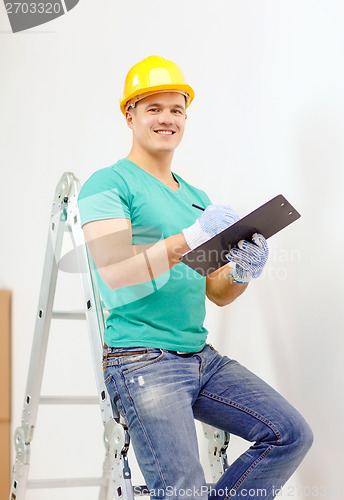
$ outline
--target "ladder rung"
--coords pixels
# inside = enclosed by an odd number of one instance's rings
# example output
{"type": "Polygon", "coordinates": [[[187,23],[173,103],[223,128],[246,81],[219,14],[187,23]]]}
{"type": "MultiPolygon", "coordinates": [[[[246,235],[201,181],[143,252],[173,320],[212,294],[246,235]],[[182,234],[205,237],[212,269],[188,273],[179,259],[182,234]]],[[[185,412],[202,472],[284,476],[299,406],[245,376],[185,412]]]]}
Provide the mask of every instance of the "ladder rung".
{"type": "MultiPolygon", "coordinates": [[[[52,318],[57,319],[66,319],[85,320],[86,318],[86,314],[84,311],[80,310],[81,311],[53,311],[52,314],[52,318]]],[[[109,317],[109,312],[104,307],[103,312],[105,317],[109,317]]]]}
{"type": "Polygon", "coordinates": [[[59,319],[73,319],[78,320],[82,319],[82,320],[86,319],[86,315],[84,311],[80,310],[81,311],[53,311],[52,314],[52,318],[59,319]]]}
{"type": "Polygon", "coordinates": [[[54,404],[58,405],[67,404],[67,405],[72,404],[99,404],[99,399],[95,396],[40,396],[40,404],[54,404]]]}
{"type": "Polygon", "coordinates": [[[107,479],[100,477],[94,478],[79,478],[51,479],[29,480],[27,483],[27,488],[33,489],[46,488],[74,487],[91,486],[99,486],[107,484],[107,479]]]}

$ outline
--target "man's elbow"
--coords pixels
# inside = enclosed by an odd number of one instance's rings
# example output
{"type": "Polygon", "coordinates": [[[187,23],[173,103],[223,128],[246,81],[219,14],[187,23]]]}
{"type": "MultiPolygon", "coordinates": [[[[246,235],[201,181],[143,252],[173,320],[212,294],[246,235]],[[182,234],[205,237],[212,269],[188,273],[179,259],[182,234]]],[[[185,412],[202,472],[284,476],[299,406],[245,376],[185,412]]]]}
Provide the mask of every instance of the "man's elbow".
{"type": "Polygon", "coordinates": [[[121,280],[120,273],[116,272],[112,269],[110,271],[109,267],[101,267],[103,268],[98,268],[98,272],[101,278],[104,282],[111,290],[115,290],[124,286],[126,286],[125,285],[121,283],[121,280]]]}
{"type": "Polygon", "coordinates": [[[234,298],[230,298],[232,299],[223,300],[219,299],[216,299],[210,300],[219,307],[223,307],[230,304],[231,303],[236,299],[234,298]]]}
{"type": "Polygon", "coordinates": [[[214,295],[207,291],[206,295],[208,299],[219,307],[223,307],[230,304],[236,300],[245,290],[247,288],[247,284],[238,284],[235,288],[231,290],[231,293],[226,295],[227,296],[214,295]]]}
{"type": "Polygon", "coordinates": [[[206,295],[209,300],[213,303],[219,307],[223,307],[229,303],[231,302],[226,301],[219,297],[213,295],[208,292],[207,291],[206,295]]]}

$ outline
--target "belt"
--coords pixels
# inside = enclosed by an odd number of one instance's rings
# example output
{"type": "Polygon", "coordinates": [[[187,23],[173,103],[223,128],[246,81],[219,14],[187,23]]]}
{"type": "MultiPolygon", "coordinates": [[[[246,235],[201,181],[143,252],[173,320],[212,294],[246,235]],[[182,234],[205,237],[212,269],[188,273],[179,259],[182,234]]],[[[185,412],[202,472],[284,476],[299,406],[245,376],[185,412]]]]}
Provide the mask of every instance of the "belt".
{"type": "Polygon", "coordinates": [[[168,350],[168,352],[169,352],[176,355],[183,357],[189,357],[197,353],[191,352],[186,352],[174,351],[168,350]]]}
{"type": "MultiPolygon", "coordinates": [[[[168,350],[166,351],[182,357],[189,357],[197,353],[191,352],[186,352],[176,351],[168,350]]],[[[109,347],[104,341],[104,348],[108,348],[109,347]]]]}

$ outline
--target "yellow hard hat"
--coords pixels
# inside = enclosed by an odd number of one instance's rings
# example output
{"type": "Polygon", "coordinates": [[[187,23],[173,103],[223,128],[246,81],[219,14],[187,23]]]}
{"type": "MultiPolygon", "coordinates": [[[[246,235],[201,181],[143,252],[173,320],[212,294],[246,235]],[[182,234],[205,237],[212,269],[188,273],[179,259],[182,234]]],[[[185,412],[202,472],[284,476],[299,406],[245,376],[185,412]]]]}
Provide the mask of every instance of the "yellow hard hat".
{"type": "Polygon", "coordinates": [[[150,94],[166,91],[176,91],[186,95],[186,107],[188,107],[194,98],[194,92],[192,88],[186,84],[185,78],[180,68],[174,62],[158,56],[149,56],[133,66],[129,71],[125,80],[123,96],[120,100],[120,107],[123,114],[125,114],[127,103],[136,97],[134,103],[150,94]]]}

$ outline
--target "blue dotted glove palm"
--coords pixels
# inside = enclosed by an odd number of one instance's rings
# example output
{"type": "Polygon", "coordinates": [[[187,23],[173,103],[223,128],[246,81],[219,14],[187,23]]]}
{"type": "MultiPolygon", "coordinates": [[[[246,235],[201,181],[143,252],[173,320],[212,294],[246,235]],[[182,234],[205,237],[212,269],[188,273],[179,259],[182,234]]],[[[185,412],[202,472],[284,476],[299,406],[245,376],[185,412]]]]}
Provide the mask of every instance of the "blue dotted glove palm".
{"type": "Polygon", "coordinates": [[[242,239],[238,244],[238,249],[235,248],[231,249],[227,255],[228,260],[235,263],[230,274],[235,282],[240,283],[247,283],[252,279],[258,278],[261,274],[268,258],[268,247],[266,239],[261,234],[255,233],[252,237],[252,243],[242,239]]]}
{"type": "Polygon", "coordinates": [[[239,220],[239,217],[236,213],[230,206],[216,205],[209,205],[203,212],[193,225],[187,228],[182,230],[184,236],[187,244],[192,250],[219,233],[239,220]]]}

